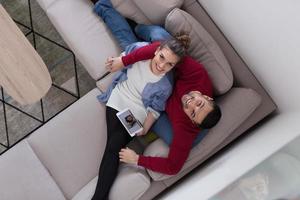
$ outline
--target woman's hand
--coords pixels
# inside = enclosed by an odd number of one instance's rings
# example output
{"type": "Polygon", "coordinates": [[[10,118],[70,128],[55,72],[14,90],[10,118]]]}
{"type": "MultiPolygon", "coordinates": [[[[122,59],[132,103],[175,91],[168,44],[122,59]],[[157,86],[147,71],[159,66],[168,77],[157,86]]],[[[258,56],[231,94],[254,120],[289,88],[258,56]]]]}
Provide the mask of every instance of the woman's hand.
{"type": "Polygon", "coordinates": [[[142,130],[140,132],[136,133],[136,136],[141,136],[146,135],[147,132],[143,129],[145,128],[142,128],[142,130]]]}
{"type": "Polygon", "coordinates": [[[106,63],[105,62],[106,67],[110,72],[114,72],[119,70],[123,68],[124,66],[123,62],[122,61],[121,57],[108,57],[106,63]]]}
{"type": "Polygon", "coordinates": [[[119,153],[119,157],[121,162],[132,164],[136,164],[138,163],[139,155],[135,153],[136,152],[127,147],[125,150],[123,147],[119,153]]]}
{"type": "Polygon", "coordinates": [[[151,127],[154,123],[156,119],[155,118],[153,114],[151,113],[153,112],[148,112],[147,116],[143,124],[143,134],[137,135],[138,136],[142,135],[146,135],[151,127]]]}

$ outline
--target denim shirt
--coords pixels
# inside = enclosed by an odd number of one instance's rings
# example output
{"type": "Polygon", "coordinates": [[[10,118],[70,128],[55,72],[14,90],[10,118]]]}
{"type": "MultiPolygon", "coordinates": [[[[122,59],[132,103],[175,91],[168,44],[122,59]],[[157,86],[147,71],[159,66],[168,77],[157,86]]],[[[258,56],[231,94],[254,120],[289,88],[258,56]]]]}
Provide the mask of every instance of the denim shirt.
{"type": "MultiPolygon", "coordinates": [[[[170,96],[172,92],[173,80],[173,75],[172,71],[170,71],[157,82],[153,83],[147,83],[143,90],[141,95],[142,97],[142,101],[144,105],[148,112],[151,111],[156,119],[160,116],[160,112],[165,110],[165,105],[168,98],[170,96]]],[[[97,96],[98,100],[103,103],[107,103],[112,91],[118,83],[127,80],[127,72],[128,66],[117,73],[113,79],[112,84],[108,87],[107,91],[97,96]]]]}

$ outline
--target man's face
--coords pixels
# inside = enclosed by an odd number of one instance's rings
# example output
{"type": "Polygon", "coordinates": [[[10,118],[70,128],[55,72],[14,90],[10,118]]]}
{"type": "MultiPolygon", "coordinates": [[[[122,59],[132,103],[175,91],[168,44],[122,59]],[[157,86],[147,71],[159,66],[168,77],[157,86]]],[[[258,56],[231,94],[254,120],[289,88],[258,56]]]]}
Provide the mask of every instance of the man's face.
{"type": "Polygon", "coordinates": [[[201,124],[205,117],[213,110],[213,106],[212,103],[213,99],[205,95],[202,95],[200,92],[196,91],[192,91],[187,94],[183,95],[181,99],[184,111],[188,116],[194,123],[201,124]]]}
{"type": "Polygon", "coordinates": [[[179,61],[179,57],[172,52],[168,47],[159,48],[156,50],[155,55],[151,62],[151,70],[154,74],[158,75],[162,75],[166,73],[172,69],[178,62],[179,61]]]}

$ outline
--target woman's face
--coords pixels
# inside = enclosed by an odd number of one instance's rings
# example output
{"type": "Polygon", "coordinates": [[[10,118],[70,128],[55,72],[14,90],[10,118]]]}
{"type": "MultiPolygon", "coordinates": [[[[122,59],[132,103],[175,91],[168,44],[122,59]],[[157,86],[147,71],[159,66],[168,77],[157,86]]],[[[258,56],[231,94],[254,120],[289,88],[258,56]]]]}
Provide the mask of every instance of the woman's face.
{"type": "Polygon", "coordinates": [[[160,48],[160,47],[155,51],[155,55],[151,62],[151,71],[156,75],[162,75],[168,72],[169,71],[179,62],[180,58],[176,55],[167,47],[160,48]]]}

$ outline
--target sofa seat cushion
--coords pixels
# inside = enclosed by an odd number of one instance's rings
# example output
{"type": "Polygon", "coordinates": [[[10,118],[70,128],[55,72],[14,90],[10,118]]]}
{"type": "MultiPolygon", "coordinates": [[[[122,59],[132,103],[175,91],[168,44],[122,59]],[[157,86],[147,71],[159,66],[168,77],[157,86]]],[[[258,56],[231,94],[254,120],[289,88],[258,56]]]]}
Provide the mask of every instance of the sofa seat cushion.
{"type": "Polygon", "coordinates": [[[233,83],[233,76],[230,65],[228,63],[222,51],[216,42],[197,20],[194,19],[191,15],[184,11],[176,8],[168,14],[165,23],[165,27],[170,34],[174,35],[181,31],[188,32],[191,39],[191,44],[188,50],[189,55],[190,55],[199,62],[203,64],[207,71],[212,81],[215,95],[220,95],[225,93],[232,87],[233,83]]]}
{"type": "Polygon", "coordinates": [[[40,161],[26,140],[24,140],[9,150],[0,157],[0,199],[7,200],[15,200],[19,199],[26,200],[54,200],[64,200],[65,198],[63,194],[52,178],[47,170],[40,161]]]}
{"type": "Polygon", "coordinates": [[[110,192],[109,199],[112,200],[118,200],[120,199],[125,200],[135,200],[139,199],[150,186],[150,178],[145,169],[141,167],[128,164],[121,164],[119,168],[118,176],[116,178],[110,192]]]}
{"type": "Polygon", "coordinates": [[[95,191],[96,183],[97,185],[98,176],[97,176],[94,178],[89,182],[82,188],[79,191],[72,199],[73,200],[91,200],[92,197],[95,191]]]}
{"type": "Polygon", "coordinates": [[[57,1],[50,6],[46,11],[49,18],[59,33],[67,44],[75,54],[77,58],[84,66],[88,72],[95,80],[101,77],[106,71],[104,64],[108,56],[117,56],[120,52],[119,46],[114,38],[100,17],[93,13],[93,4],[88,0],[65,0],[61,1],[57,1]]]}
{"type": "Polygon", "coordinates": [[[97,175],[99,166],[100,164],[106,143],[106,127],[105,106],[99,103],[96,96],[100,94],[99,89],[94,89],[80,99],[36,131],[27,139],[41,161],[51,174],[68,199],[70,199],[85,185],[93,178],[97,175]]]}
{"type": "Polygon", "coordinates": [[[184,1],[185,0],[170,0],[166,1],[158,0],[150,0],[152,1],[146,0],[112,0],[112,3],[116,9],[117,10],[124,16],[135,21],[140,24],[149,24],[164,25],[165,18],[172,9],[181,7],[184,1]]]}
{"type": "MultiPolygon", "coordinates": [[[[252,89],[240,88],[232,88],[228,93],[217,99],[218,104],[220,107],[222,112],[222,116],[220,120],[216,126],[210,129],[206,137],[196,146],[192,150],[188,158],[181,171],[185,170],[196,163],[201,163],[206,157],[208,155],[232,134],[234,130],[240,126],[251,114],[261,103],[261,99],[259,95],[252,89]]],[[[154,156],[167,157],[168,153],[168,146],[159,139],[150,144],[145,150],[144,155],[149,156],[154,156]]],[[[155,181],[162,180],[172,177],[170,176],[159,173],[149,170],[147,170],[149,174],[155,181]]],[[[168,184],[168,180],[165,180],[165,183],[168,184]]]]}
{"type": "MultiPolygon", "coordinates": [[[[127,164],[120,165],[118,175],[115,180],[110,192],[109,197],[110,200],[136,200],[140,198],[143,194],[150,186],[150,178],[144,169],[140,167],[134,166],[127,164]]],[[[90,200],[94,193],[98,178],[98,176],[93,179],[77,193],[72,200],[90,200]]]]}

